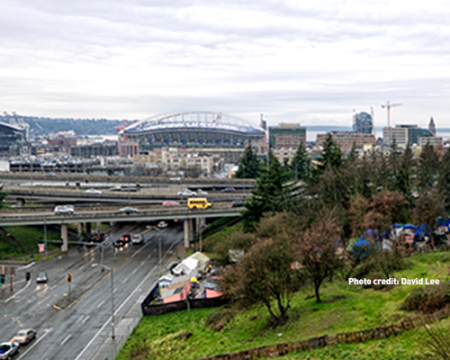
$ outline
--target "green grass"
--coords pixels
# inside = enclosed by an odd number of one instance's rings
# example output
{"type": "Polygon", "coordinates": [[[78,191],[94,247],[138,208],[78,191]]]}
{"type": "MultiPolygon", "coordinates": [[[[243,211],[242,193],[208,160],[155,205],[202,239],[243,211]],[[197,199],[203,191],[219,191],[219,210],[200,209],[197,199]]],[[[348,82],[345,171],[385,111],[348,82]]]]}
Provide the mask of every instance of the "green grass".
{"type": "MultiPolygon", "coordinates": [[[[30,254],[38,254],[38,247],[39,239],[44,239],[44,233],[43,228],[19,226],[13,226],[9,227],[4,227],[5,231],[10,234],[23,246],[24,249],[23,253],[21,250],[11,239],[2,232],[0,232],[0,259],[3,258],[17,257],[26,255],[28,260],[30,254]]],[[[52,240],[60,240],[60,235],[47,230],[47,239],[52,240]]],[[[48,242],[48,250],[52,250],[60,246],[56,243],[52,243],[48,242]]]]}
{"type": "MultiPolygon", "coordinates": [[[[312,296],[313,288],[307,288],[295,294],[289,314],[290,318],[286,324],[275,329],[268,326],[269,317],[265,308],[257,307],[247,310],[242,310],[220,331],[212,331],[205,327],[206,318],[216,309],[206,309],[170,314],[154,317],[144,317],[136,330],[124,346],[117,359],[122,360],[137,358],[136,353],[145,341],[145,351],[149,354],[151,359],[192,360],[216,354],[231,352],[260,346],[292,341],[302,340],[322,335],[361,330],[393,323],[411,314],[398,309],[414,285],[395,286],[388,291],[368,289],[348,284],[342,281],[324,282],[321,292],[323,303],[317,304],[312,296]],[[194,334],[186,340],[182,335],[188,332],[194,334]]],[[[417,338],[420,334],[420,330],[413,330],[392,338],[360,344],[334,346],[305,353],[292,354],[283,359],[411,359],[432,359],[423,356],[423,349],[417,346],[417,338]]],[[[409,258],[412,267],[394,275],[398,278],[422,278],[449,280],[449,262],[442,263],[443,252],[424,254],[417,254],[409,258]]],[[[442,322],[448,327],[450,323],[446,320],[442,322]]]]}

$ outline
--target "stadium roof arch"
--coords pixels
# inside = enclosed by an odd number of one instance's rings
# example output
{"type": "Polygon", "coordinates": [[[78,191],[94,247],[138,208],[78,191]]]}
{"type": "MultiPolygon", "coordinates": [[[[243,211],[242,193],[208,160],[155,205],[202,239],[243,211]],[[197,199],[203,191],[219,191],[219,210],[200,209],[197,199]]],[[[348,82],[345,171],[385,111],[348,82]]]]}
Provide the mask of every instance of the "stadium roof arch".
{"type": "Polygon", "coordinates": [[[253,126],[248,122],[238,117],[221,113],[206,111],[191,111],[187,112],[177,112],[155,116],[132,124],[126,127],[123,131],[127,135],[169,130],[211,130],[240,133],[241,134],[265,136],[265,130],[253,126]]]}

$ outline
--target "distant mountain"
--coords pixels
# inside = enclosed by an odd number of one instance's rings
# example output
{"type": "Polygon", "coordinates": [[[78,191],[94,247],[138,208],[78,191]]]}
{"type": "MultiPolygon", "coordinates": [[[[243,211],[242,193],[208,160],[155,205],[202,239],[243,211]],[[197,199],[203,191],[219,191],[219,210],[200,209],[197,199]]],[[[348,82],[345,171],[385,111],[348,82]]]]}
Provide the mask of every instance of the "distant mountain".
{"type": "Polygon", "coordinates": [[[8,115],[4,116],[0,115],[0,121],[10,123],[11,118],[15,122],[22,120],[30,126],[30,136],[45,135],[53,133],[57,133],[61,131],[68,131],[72,130],[76,133],[82,135],[113,135],[117,134],[115,128],[123,123],[123,120],[93,119],[54,118],[39,117],[15,115],[8,115]]]}

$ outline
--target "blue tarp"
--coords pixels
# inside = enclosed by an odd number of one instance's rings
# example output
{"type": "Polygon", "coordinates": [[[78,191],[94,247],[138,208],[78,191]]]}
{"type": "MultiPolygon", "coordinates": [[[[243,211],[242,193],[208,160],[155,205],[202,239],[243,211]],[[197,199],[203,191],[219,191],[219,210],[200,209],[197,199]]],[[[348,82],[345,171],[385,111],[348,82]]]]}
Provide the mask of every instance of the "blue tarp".
{"type": "Polygon", "coordinates": [[[354,244],[353,247],[353,254],[355,258],[359,257],[363,258],[367,257],[370,253],[371,251],[371,247],[372,243],[370,241],[366,240],[360,240],[354,244]]]}
{"type": "Polygon", "coordinates": [[[416,231],[416,227],[417,228],[415,225],[411,224],[405,224],[403,227],[403,229],[407,229],[411,230],[416,231]]]}

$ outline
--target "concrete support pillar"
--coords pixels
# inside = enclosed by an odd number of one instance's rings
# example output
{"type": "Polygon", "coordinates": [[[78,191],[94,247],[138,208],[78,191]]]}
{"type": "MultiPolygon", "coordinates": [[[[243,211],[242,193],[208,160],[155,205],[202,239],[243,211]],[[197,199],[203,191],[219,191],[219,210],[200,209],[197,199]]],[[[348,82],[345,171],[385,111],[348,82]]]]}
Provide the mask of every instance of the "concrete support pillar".
{"type": "Polygon", "coordinates": [[[25,199],[19,198],[17,198],[16,201],[16,207],[23,207],[25,203],[25,199]]]}
{"type": "Polygon", "coordinates": [[[189,220],[191,219],[184,219],[183,225],[184,227],[184,245],[185,249],[188,249],[190,245],[189,232],[189,220]]]}
{"type": "Polygon", "coordinates": [[[66,252],[68,251],[68,233],[67,224],[62,224],[61,227],[61,238],[63,242],[61,249],[61,251],[66,252]]]}
{"type": "Polygon", "coordinates": [[[77,227],[78,233],[78,239],[81,239],[83,234],[83,223],[78,223],[77,227]]]}
{"type": "Polygon", "coordinates": [[[194,241],[195,239],[195,219],[189,219],[189,239],[190,241],[194,241]]]}
{"type": "Polygon", "coordinates": [[[92,224],[90,223],[86,223],[86,231],[88,239],[92,238],[91,237],[92,229],[92,224]]]}
{"type": "Polygon", "coordinates": [[[97,232],[99,235],[102,231],[102,224],[101,222],[97,222],[97,232]]]}

